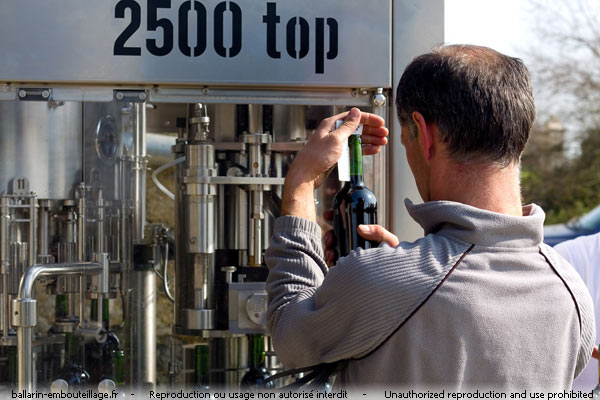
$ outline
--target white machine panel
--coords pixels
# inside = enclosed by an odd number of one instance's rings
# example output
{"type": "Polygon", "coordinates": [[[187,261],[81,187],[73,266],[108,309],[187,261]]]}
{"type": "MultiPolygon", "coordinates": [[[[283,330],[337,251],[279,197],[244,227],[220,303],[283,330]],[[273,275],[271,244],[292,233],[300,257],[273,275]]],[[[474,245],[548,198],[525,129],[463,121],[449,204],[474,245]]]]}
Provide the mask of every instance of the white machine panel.
{"type": "Polygon", "coordinates": [[[237,0],[233,1],[181,0],[29,0],[25,1],[2,1],[0,12],[0,82],[27,82],[155,84],[202,84],[343,87],[391,87],[391,0],[354,0],[334,1],[312,0],[237,0]]]}

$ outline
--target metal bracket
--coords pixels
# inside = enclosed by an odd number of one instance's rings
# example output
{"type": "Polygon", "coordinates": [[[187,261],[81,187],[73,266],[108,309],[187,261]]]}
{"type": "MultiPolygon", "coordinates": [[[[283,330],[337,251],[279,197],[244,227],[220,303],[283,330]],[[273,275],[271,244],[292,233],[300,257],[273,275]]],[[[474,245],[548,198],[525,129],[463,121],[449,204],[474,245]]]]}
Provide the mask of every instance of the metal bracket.
{"type": "Polygon", "coordinates": [[[255,333],[267,333],[266,324],[267,296],[264,282],[238,282],[229,284],[229,332],[234,333],[252,334],[255,333]]]}
{"type": "Polygon", "coordinates": [[[18,99],[26,101],[47,101],[51,99],[52,93],[52,89],[46,88],[22,88],[18,90],[18,99]]]}
{"type": "Polygon", "coordinates": [[[13,312],[12,318],[12,322],[13,326],[20,327],[33,327],[37,325],[37,300],[29,298],[25,298],[23,299],[16,299],[12,300],[13,312]]]}
{"type": "Polygon", "coordinates": [[[118,101],[138,103],[144,103],[148,98],[147,94],[145,90],[113,90],[113,95],[115,100],[118,101]]]}

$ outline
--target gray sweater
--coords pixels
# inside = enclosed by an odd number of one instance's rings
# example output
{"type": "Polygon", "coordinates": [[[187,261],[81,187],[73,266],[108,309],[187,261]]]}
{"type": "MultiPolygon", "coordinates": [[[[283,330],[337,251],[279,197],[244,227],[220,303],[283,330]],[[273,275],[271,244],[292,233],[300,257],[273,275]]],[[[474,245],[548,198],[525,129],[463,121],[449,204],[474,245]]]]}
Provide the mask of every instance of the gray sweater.
{"type": "Polygon", "coordinates": [[[403,242],[394,249],[384,244],[374,249],[354,251],[328,270],[323,257],[320,230],[317,224],[302,218],[287,216],[277,219],[271,244],[265,255],[270,271],[267,287],[269,297],[268,324],[276,351],[286,368],[293,368],[349,359],[338,376],[343,385],[391,384],[416,388],[436,386],[456,390],[485,387],[517,390],[542,388],[546,390],[570,388],[573,380],[587,364],[592,352],[595,330],[592,301],[581,279],[568,263],[542,242],[544,213],[536,204],[525,207],[523,218],[490,212],[455,202],[431,202],[415,205],[407,201],[408,212],[424,229],[426,236],[412,243],[403,242]]]}

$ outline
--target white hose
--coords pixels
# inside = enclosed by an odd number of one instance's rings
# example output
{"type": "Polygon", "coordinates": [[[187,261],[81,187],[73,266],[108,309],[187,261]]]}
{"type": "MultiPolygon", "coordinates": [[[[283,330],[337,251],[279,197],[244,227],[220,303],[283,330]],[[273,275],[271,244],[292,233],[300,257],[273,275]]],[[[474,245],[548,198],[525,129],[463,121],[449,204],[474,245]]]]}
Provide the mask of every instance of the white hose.
{"type": "Polygon", "coordinates": [[[175,302],[175,300],[170,292],[169,288],[168,279],[168,270],[167,272],[168,264],[169,245],[167,241],[167,243],[165,243],[165,260],[163,270],[163,287],[167,296],[171,302],[175,302]]]}
{"type": "Polygon", "coordinates": [[[178,158],[167,163],[157,168],[152,174],[152,179],[155,184],[158,188],[160,190],[172,200],[176,199],[175,198],[174,194],[169,191],[165,186],[161,184],[157,177],[158,174],[171,167],[186,160],[184,155],[183,157],[178,158]]]}

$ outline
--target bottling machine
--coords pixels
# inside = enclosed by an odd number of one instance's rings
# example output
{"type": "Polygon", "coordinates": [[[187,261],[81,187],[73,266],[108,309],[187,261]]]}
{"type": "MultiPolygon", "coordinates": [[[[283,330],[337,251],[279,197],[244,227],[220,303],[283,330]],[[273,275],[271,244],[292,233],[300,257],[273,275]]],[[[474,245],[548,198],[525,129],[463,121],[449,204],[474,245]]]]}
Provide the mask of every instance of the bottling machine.
{"type": "MultiPolygon", "coordinates": [[[[407,62],[443,39],[443,1],[385,0],[306,1],[74,0],[33,0],[26,2],[4,2],[0,7],[0,234],[0,379],[3,390],[71,390],[88,385],[100,391],[181,386],[236,388],[282,368],[270,345],[266,324],[266,268],[262,259],[281,205],[282,186],[288,166],[321,119],[354,106],[383,116],[389,123],[392,142],[387,150],[367,161],[365,180],[379,198],[379,221],[409,239],[418,232],[392,200],[415,192],[399,143],[393,139],[400,131],[392,109],[393,85],[407,62]],[[172,335],[161,344],[157,338],[157,296],[167,296],[173,303],[172,335]],[[155,185],[162,193],[152,207],[162,208],[173,202],[174,213],[161,220],[148,221],[147,194],[155,185]],[[168,349],[166,376],[157,376],[157,344],[168,349]],[[120,312],[122,323],[111,322],[109,313],[120,312]],[[40,320],[48,320],[49,329],[41,329],[40,320]]],[[[317,195],[319,214],[327,209],[339,184],[333,174],[317,195]]]]}

